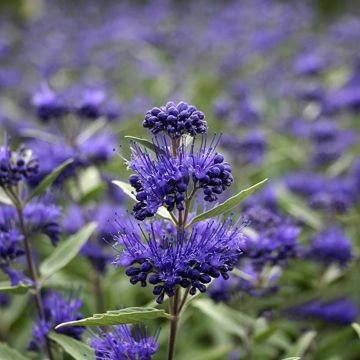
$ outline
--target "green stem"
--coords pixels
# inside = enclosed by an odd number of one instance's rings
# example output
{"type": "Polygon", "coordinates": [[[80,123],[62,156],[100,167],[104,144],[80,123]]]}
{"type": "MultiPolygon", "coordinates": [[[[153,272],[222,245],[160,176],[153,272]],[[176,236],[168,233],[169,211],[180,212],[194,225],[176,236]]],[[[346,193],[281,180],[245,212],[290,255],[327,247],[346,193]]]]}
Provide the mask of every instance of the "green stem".
{"type": "Polygon", "coordinates": [[[175,358],[175,349],[177,330],[178,319],[179,309],[178,303],[179,301],[179,288],[177,288],[175,294],[173,298],[170,302],[170,312],[173,317],[171,321],[170,328],[170,333],[168,351],[168,360],[174,360],[175,358]]]}
{"type": "MultiPolygon", "coordinates": [[[[26,227],[24,221],[23,213],[23,209],[22,205],[19,205],[21,201],[17,201],[15,205],[17,210],[19,221],[20,229],[22,234],[24,238],[25,251],[26,257],[30,278],[32,280],[34,287],[34,297],[38,314],[39,319],[44,320],[45,318],[45,314],[41,297],[41,291],[37,277],[35,265],[32,256],[31,251],[31,247],[27,233],[26,227]]],[[[50,340],[46,337],[46,350],[48,354],[50,360],[55,360],[52,353],[50,340]]]]}

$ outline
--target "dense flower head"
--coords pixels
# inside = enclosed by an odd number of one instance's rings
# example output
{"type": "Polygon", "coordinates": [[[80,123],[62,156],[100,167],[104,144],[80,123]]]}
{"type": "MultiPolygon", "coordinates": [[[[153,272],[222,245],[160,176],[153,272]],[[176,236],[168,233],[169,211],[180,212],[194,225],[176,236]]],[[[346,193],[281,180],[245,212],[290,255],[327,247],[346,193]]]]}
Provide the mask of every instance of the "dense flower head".
{"type": "Polygon", "coordinates": [[[300,230],[298,226],[294,225],[291,219],[285,217],[268,209],[260,207],[254,207],[246,210],[244,215],[249,224],[246,230],[246,240],[244,246],[244,258],[249,258],[256,269],[261,269],[267,264],[284,266],[289,259],[297,257],[299,248],[297,240],[300,230]]]}
{"type": "Polygon", "coordinates": [[[191,136],[196,136],[196,134],[202,134],[206,132],[207,128],[207,124],[204,119],[205,115],[194,106],[183,102],[176,104],[173,102],[168,102],[165,106],[155,107],[147,112],[144,119],[143,126],[151,131],[155,135],[161,132],[165,132],[173,139],[179,139],[182,135],[187,134],[191,136]]]}
{"type": "Polygon", "coordinates": [[[294,193],[304,197],[312,208],[328,212],[341,213],[345,213],[354,206],[357,198],[357,194],[356,185],[353,179],[349,177],[326,177],[320,174],[304,173],[303,172],[289,175],[285,179],[286,186],[294,193]]]}
{"type": "Polygon", "coordinates": [[[266,149],[266,142],[264,136],[260,132],[256,131],[252,131],[243,138],[241,138],[235,135],[228,134],[224,134],[221,139],[221,145],[224,149],[228,150],[235,162],[247,164],[259,164],[263,160],[266,149]]]}
{"type": "Polygon", "coordinates": [[[37,91],[33,95],[32,100],[32,104],[35,108],[39,119],[45,122],[47,122],[51,120],[60,118],[68,113],[69,109],[65,104],[63,100],[60,96],[53,91],[45,81],[39,87],[37,91]]]}
{"type": "MultiPolygon", "coordinates": [[[[42,295],[45,318],[37,321],[33,327],[33,338],[29,345],[29,349],[32,350],[37,351],[44,346],[48,333],[57,325],[64,322],[78,320],[82,319],[83,317],[79,311],[82,305],[81,299],[69,297],[67,300],[61,293],[50,291],[42,295]]],[[[57,332],[74,338],[81,341],[81,336],[85,328],[81,326],[67,326],[54,330],[57,332]]]]}
{"type": "Polygon", "coordinates": [[[231,165],[224,161],[224,157],[219,153],[215,152],[214,139],[208,148],[206,145],[206,138],[203,137],[198,150],[195,149],[195,142],[192,143],[190,150],[186,150],[184,143],[177,150],[177,156],[173,157],[169,149],[166,145],[161,148],[157,147],[155,159],[152,158],[149,153],[135,144],[133,146],[133,157],[130,163],[130,168],[138,172],[129,177],[130,184],[136,191],[136,198],[138,201],[134,207],[134,215],[139,220],[143,220],[147,217],[151,217],[156,213],[160,206],[165,206],[168,211],[176,209],[183,210],[188,190],[201,189],[203,190],[205,201],[213,201],[217,200],[217,195],[222,193],[233,181],[231,165]]]}
{"type": "Polygon", "coordinates": [[[38,232],[48,236],[51,242],[54,247],[58,242],[60,240],[61,232],[60,222],[61,212],[60,208],[50,203],[51,204],[40,202],[30,202],[25,206],[24,211],[24,217],[27,224],[31,232],[34,233],[38,232]]]}
{"type": "Polygon", "coordinates": [[[76,107],[75,111],[80,117],[90,119],[95,119],[99,118],[102,114],[101,110],[101,106],[104,101],[106,96],[104,90],[97,88],[88,88],[83,91],[81,95],[81,99],[80,103],[76,107]]]}
{"type": "Polygon", "coordinates": [[[28,179],[37,174],[38,170],[38,161],[33,155],[31,150],[24,147],[20,147],[17,151],[12,151],[6,144],[0,147],[0,187],[4,187],[17,185],[22,179],[28,179]]]}
{"type": "Polygon", "coordinates": [[[311,127],[310,136],[314,144],[314,148],[311,161],[315,165],[326,165],[336,160],[356,142],[356,135],[351,131],[339,129],[333,121],[323,119],[323,120],[318,121],[311,127]]]}
{"type": "Polygon", "coordinates": [[[241,247],[243,243],[243,237],[240,231],[242,227],[237,225],[231,226],[231,218],[223,223],[209,221],[197,224],[190,233],[184,230],[176,237],[170,232],[158,238],[153,227],[151,232],[146,235],[146,243],[142,242],[141,237],[136,231],[120,233],[114,239],[124,248],[115,261],[117,265],[127,267],[126,275],[130,277],[130,282],[134,284],[139,283],[144,287],[149,283],[154,285],[153,294],[157,296],[157,303],[163,303],[164,295],[173,296],[178,286],[189,289],[190,295],[194,295],[197,291],[206,292],[206,284],[210,283],[211,279],[221,276],[226,280],[229,276],[228,272],[233,269],[241,254],[241,247]]]}
{"type": "Polygon", "coordinates": [[[83,157],[88,161],[94,164],[100,164],[109,161],[114,154],[114,149],[116,146],[116,142],[114,136],[108,132],[103,132],[105,133],[98,134],[91,137],[79,145],[79,151],[82,157],[83,157]]]}
{"type": "Polygon", "coordinates": [[[288,309],[288,314],[296,318],[303,319],[314,319],[319,320],[330,323],[341,325],[349,325],[355,321],[359,313],[359,307],[351,300],[346,298],[343,298],[325,302],[318,300],[314,300],[304,304],[288,309]]]}
{"type": "Polygon", "coordinates": [[[82,164],[77,155],[76,151],[69,146],[63,143],[50,143],[46,141],[38,140],[32,140],[29,144],[34,150],[35,155],[41,160],[41,165],[37,174],[28,180],[31,186],[36,186],[48,175],[65,161],[69,159],[75,159],[75,161],[67,166],[56,179],[54,183],[56,185],[62,184],[64,180],[75,176],[77,167],[82,164]]]}
{"type": "Polygon", "coordinates": [[[127,325],[123,325],[121,326],[113,326],[110,331],[106,332],[99,329],[99,333],[92,338],[90,342],[91,347],[93,348],[95,352],[96,360],[150,360],[157,350],[159,346],[156,336],[148,336],[146,329],[136,325],[133,330],[127,325]]]}
{"type": "Polygon", "coordinates": [[[333,227],[322,231],[316,235],[309,247],[306,251],[306,256],[311,259],[326,264],[337,263],[344,266],[353,258],[353,251],[351,242],[339,227],[333,227]]]}

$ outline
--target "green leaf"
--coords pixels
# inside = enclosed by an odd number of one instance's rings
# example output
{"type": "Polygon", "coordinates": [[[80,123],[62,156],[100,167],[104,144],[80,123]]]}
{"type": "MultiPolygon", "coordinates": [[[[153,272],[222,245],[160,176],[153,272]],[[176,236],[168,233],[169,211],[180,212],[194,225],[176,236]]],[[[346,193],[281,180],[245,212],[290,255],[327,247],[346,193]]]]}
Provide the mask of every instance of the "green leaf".
{"type": "Polygon", "coordinates": [[[355,331],[359,337],[360,340],[360,324],[356,323],[352,323],[352,327],[355,331]]]}
{"type": "Polygon", "coordinates": [[[293,356],[297,357],[297,356],[301,358],[307,352],[311,345],[317,334],[316,331],[309,331],[305,333],[304,333],[293,346],[289,349],[286,356],[291,358],[293,356]]]}
{"type": "Polygon", "coordinates": [[[13,206],[13,204],[11,200],[7,195],[3,189],[1,187],[0,189],[0,203],[2,203],[8,205],[13,206]]]}
{"type": "Polygon", "coordinates": [[[10,348],[6,343],[0,343],[0,359],[3,360],[25,360],[29,359],[25,357],[20,353],[14,349],[10,348]]]}
{"type": "Polygon", "coordinates": [[[86,344],[68,336],[54,332],[49,332],[49,338],[61,346],[65,351],[67,353],[71,356],[76,360],[95,360],[95,354],[93,350],[86,344]]]}
{"type": "Polygon", "coordinates": [[[60,174],[67,166],[73,162],[73,159],[68,159],[59,166],[51,173],[42,180],[41,182],[27,198],[25,199],[24,204],[28,203],[31,200],[35,197],[38,196],[46,190],[57,178],[60,174]]]}
{"type": "Polygon", "coordinates": [[[144,139],[132,136],[125,136],[125,138],[129,139],[144,146],[145,147],[154,152],[165,153],[164,150],[163,150],[152,142],[144,139]]]}
{"type": "MultiPolygon", "coordinates": [[[[125,194],[129,196],[129,197],[137,202],[136,197],[134,193],[134,191],[130,184],[127,183],[119,180],[116,180],[112,181],[112,183],[121,188],[125,194]]],[[[173,219],[172,219],[170,214],[166,208],[162,207],[160,207],[157,212],[158,215],[164,218],[173,222],[173,219]]]]}
{"type": "Polygon", "coordinates": [[[107,122],[104,118],[102,118],[92,123],[86,128],[77,136],[76,141],[77,144],[81,144],[92,137],[94,135],[100,131],[100,130],[106,126],[107,122]]]}
{"type": "Polygon", "coordinates": [[[233,209],[240,204],[240,202],[250,195],[256,190],[264,184],[268,179],[265,179],[260,182],[246,189],[242,190],[237,194],[228,199],[224,202],[205,212],[199,215],[192,219],[192,221],[186,226],[188,227],[198,222],[214,217],[218,216],[233,209]]]}
{"type": "Polygon", "coordinates": [[[281,360],[301,360],[301,358],[299,357],[290,357],[286,358],[281,360]]]}
{"type": "Polygon", "coordinates": [[[247,331],[249,327],[252,327],[253,323],[252,319],[241,313],[237,314],[225,305],[223,304],[215,304],[211,301],[207,299],[200,299],[193,301],[192,305],[198,308],[203,313],[208,316],[221,326],[224,330],[229,333],[237,336],[243,340],[247,342],[247,331]]]}
{"type": "Polygon", "coordinates": [[[57,247],[48,258],[43,261],[40,266],[40,274],[45,278],[49,277],[68,264],[79,252],[81,248],[89,238],[92,234],[96,228],[97,224],[93,222],[87,225],[75,234],[71,236],[57,247]]]}
{"type": "Polygon", "coordinates": [[[171,315],[166,313],[163,309],[159,309],[148,307],[149,308],[141,307],[130,307],[119,310],[109,311],[105,313],[99,314],[95,314],[91,317],[79,320],[62,323],[56,326],[56,329],[66,326],[107,326],[127,324],[142,322],[159,318],[166,318],[171,319],[171,315]]]}
{"type": "Polygon", "coordinates": [[[14,294],[16,295],[25,294],[29,291],[28,290],[33,286],[25,284],[21,283],[15,286],[12,286],[8,283],[10,282],[0,282],[0,293],[14,294]]]}
{"type": "Polygon", "coordinates": [[[317,230],[321,228],[321,220],[316,212],[309,208],[305,202],[299,197],[291,193],[283,188],[279,188],[277,192],[278,196],[278,200],[282,208],[291,215],[301,220],[306,224],[311,227],[317,230]]]}

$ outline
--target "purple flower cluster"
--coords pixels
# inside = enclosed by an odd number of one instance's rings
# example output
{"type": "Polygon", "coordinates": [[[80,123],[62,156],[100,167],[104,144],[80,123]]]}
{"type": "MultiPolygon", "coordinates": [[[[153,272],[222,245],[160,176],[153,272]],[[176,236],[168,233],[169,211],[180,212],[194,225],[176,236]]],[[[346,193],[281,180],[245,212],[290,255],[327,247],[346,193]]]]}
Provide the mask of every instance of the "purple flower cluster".
{"type": "Polygon", "coordinates": [[[351,242],[339,227],[333,227],[320,232],[316,235],[309,247],[306,251],[306,256],[309,258],[324,264],[328,265],[332,263],[337,263],[342,266],[347,265],[352,259],[354,255],[351,242]]]}
{"type": "Polygon", "coordinates": [[[217,278],[221,275],[226,280],[229,276],[228,272],[232,270],[237,263],[240,256],[243,243],[243,237],[240,232],[241,227],[231,225],[231,219],[221,224],[211,221],[196,225],[190,234],[184,230],[176,239],[171,231],[165,236],[162,230],[158,235],[154,226],[151,227],[151,232],[146,235],[146,243],[142,242],[141,236],[134,231],[121,233],[115,239],[124,249],[115,261],[117,265],[127,267],[126,273],[132,284],[140,283],[144,287],[149,283],[154,285],[153,294],[157,296],[157,302],[162,303],[165,295],[173,296],[177,287],[180,286],[189,290],[190,295],[194,295],[197,291],[206,292],[206,284],[210,283],[212,278],[217,278]]]}
{"type": "Polygon", "coordinates": [[[298,226],[294,225],[291,219],[287,218],[268,209],[259,207],[248,208],[243,214],[249,223],[246,234],[246,239],[244,247],[244,258],[249,258],[255,269],[261,270],[267,264],[284,266],[290,258],[294,258],[298,256],[299,246],[297,240],[300,230],[298,226]]]}
{"type": "Polygon", "coordinates": [[[334,300],[329,302],[325,302],[318,300],[314,300],[310,302],[288,309],[287,313],[290,315],[300,319],[311,319],[320,320],[325,322],[330,323],[341,325],[349,325],[355,321],[359,313],[359,307],[352,300],[345,298],[334,300]]]}
{"type": "Polygon", "coordinates": [[[110,116],[111,120],[118,115],[113,111],[109,112],[105,104],[106,93],[102,89],[96,88],[86,88],[76,92],[72,91],[68,93],[72,93],[73,97],[80,98],[80,101],[76,104],[68,104],[67,98],[63,94],[57,93],[44,81],[33,95],[32,100],[32,104],[36,110],[37,115],[39,119],[46,123],[52,120],[58,120],[69,114],[72,114],[84,119],[94,120],[99,118],[102,116],[110,116]]]}
{"type": "Polygon", "coordinates": [[[177,105],[173,102],[169,102],[164,106],[159,107],[161,108],[155,107],[147,112],[143,124],[144,128],[149,129],[155,135],[164,132],[172,139],[179,139],[182,135],[187,134],[191,136],[195,136],[198,134],[204,134],[207,129],[207,122],[204,120],[205,116],[203,112],[197,110],[197,108],[184,102],[179,102],[177,105]]]}
{"type": "MultiPolygon", "coordinates": [[[[83,318],[82,314],[79,311],[83,303],[79,299],[70,297],[67,299],[60,295],[62,294],[52,291],[46,293],[42,296],[45,318],[37,321],[33,327],[33,338],[29,345],[29,350],[38,351],[44,347],[47,335],[58,324],[69,321],[79,320],[83,318]]],[[[67,326],[54,330],[57,332],[71,337],[80,341],[84,328],[81,326],[67,326]]]]}
{"type": "Polygon", "coordinates": [[[0,187],[16,186],[21,179],[28,179],[35,175],[38,171],[38,163],[37,159],[32,156],[31,150],[22,147],[17,151],[12,151],[6,144],[0,147],[0,187]]]}
{"type": "MultiPolygon", "coordinates": [[[[0,267],[9,277],[11,284],[15,285],[22,281],[28,281],[21,273],[9,267],[13,265],[11,262],[25,253],[22,244],[23,236],[19,230],[19,224],[18,215],[15,209],[10,206],[4,205],[0,207],[0,267]]],[[[48,236],[54,246],[59,242],[61,232],[59,223],[61,214],[59,208],[53,205],[37,202],[30,202],[25,207],[23,213],[25,222],[29,235],[33,235],[40,233],[48,236]]]]}
{"type": "Polygon", "coordinates": [[[332,213],[344,213],[350,210],[355,204],[358,197],[358,194],[354,180],[348,177],[326,177],[320,174],[300,172],[289,175],[285,178],[285,183],[289,190],[300,196],[304,197],[312,208],[332,213]]]}
{"type": "Polygon", "coordinates": [[[125,360],[129,359],[134,360],[150,360],[157,350],[159,346],[157,342],[157,337],[147,336],[147,332],[145,328],[138,326],[133,329],[133,334],[132,336],[130,326],[124,325],[122,326],[113,326],[109,332],[105,332],[99,329],[99,334],[94,336],[93,337],[90,342],[91,347],[93,348],[95,352],[96,360],[125,360]]]}
{"type": "Polygon", "coordinates": [[[136,198],[138,201],[134,207],[134,215],[139,220],[143,220],[147,217],[151,217],[156,213],[160,206],[165,206],[169,212],[175,208],[180,211],[184,209],[184,204],[187,191],[197,189],[203,189],[205,201],[213,201],[217,200],[217,195],[222,193],[233,181],[231,165],[224,161],[224,156],[216,152],[212,142],[209,148],[206,147],[206,138],[202,138],[200,147],[197,151],[193,142],[191,149],[187,151],[185,145],[181,145],[177,151],[176,157],[172,156],[170,149],[166,146],[157,149],[155,153],[156,159],[154,160],[147,151],[143,150],[134,143],[132,150],[134,155],[129,166],[138,173],[129,176],[129,181],[131,185],[136,191],[136,198]]]}

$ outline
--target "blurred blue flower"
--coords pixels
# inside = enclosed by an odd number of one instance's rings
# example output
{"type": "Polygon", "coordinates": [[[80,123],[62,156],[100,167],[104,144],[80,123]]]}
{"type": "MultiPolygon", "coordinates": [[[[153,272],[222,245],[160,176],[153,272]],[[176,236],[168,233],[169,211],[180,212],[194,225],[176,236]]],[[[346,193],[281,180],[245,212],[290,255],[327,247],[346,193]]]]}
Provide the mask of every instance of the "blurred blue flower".
{"type": "Polygon", "coordinates": [[[157,350],[160,344],[157,341],[157,337],[148,336],[146,329],[136,325],[133,329],[133,336],[131,333],[132,331],[128,325],[123,325],[121,326],[114,326],[107,333],[99,329],[98,334],[93,336],[90,342],[91,347],[94,349],[97,360],[125,360],[129,359],[134,360],[150,360],[157,350]]]}
{"type": "MultiPolygon", "coordinates": [[[[44,313],[45,318],[37,321],[33,327],[32,336],[33,337],[28,346],[29,350],[38,351],[45,346],[46,337],[50,331],[54,330],[54,327],[59,324],[64,322],[78,320],[82,319],[83,317],[79,311],[83,303],[79,299],[70,297],[67,299],[63,297],[60,293],[53,291],[47,291],[42,297],[43,301],[44,313]]],[[[55,330],[57,332],[71,337],[80,341],[84,328],[81,326],[67,326],[55,330]]]]}
{"type": "Polygon", "coordinates": [[[311,259],[328,265],[332,263],[337,263],[342,266],[347,265],[352,259],[354,255],[351,242],[339,227],[333,227],[328,229],[324,230],[317,234],[315,238],[312,241],[308,249],[305,250],[306,256],[311,259]]]}

